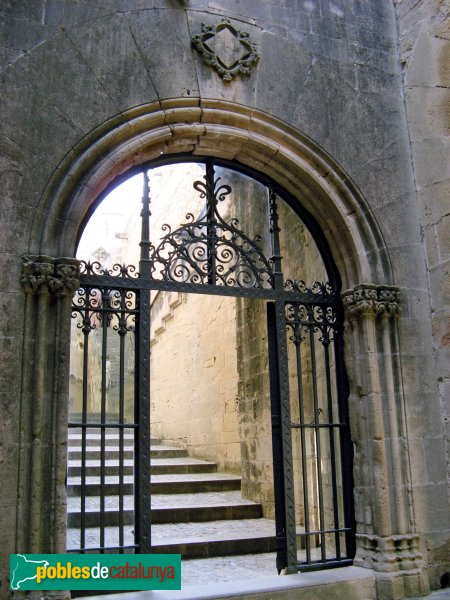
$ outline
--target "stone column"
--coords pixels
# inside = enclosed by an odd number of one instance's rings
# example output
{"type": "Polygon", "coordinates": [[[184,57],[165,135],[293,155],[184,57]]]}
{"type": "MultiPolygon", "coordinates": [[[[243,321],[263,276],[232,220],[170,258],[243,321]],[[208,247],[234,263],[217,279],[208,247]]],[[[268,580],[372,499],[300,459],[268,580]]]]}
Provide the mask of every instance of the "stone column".
{"type": "Polygon", "coordinates": [[[411,493],[408,442],[405,426],[405,406],[397,331],[397,318],[400,302],[399,290],[395,287],[363,284],[343,293],[343,301],[346,313],[346,355],[350,384],[350,405],[352,436],[355,446],[355,504],[357,535],[356,565],[374,569],[377,576],[378,599],[394,599],[428,593],[429,587],[420,551],[419,536],[415,533],[411,493]]]}
{"type": "Polygon", "coordinates": [[[79,286],[79,263],[76,259],[29,255],[23,257],[21,283],[26,295],[24,333],[24,369],[22,375],[22,390],[20,402],[21,421],[18,501],[19,511],[17,522],[17,553],[64,553],[66,548],[66,481],[68,394],[71,300],[79,286]]]}

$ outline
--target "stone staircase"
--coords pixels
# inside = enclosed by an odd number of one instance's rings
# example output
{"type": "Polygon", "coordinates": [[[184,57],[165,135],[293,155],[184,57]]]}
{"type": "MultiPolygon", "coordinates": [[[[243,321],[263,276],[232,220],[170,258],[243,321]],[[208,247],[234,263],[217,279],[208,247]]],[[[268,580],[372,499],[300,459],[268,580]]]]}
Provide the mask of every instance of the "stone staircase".
{"type": "MultiPolygon", "coordinates": [[[[275,548],[275,526],[273,521],[263,518],[261,505],[242,498],[240,477],[217,472],[217,467],[215,463],[189,457],[184,449],[163,445],[159,439],[151,439],[152,529],[152,544],[154,552],[167,553],[180,553],[184,559],[274,552],[275,548]]],[[[86,545],[95,548],[99,546],[100,498],[100,432],[90,428],[87,433],[86,466],[86,545]]],[[[106,429],[105,470],[105,528],[106,546],[118,544],[119,506],[119,471],[120,467],[118,433],[106,429]]],[[[81,475],[81,430],[71,429],[69,433],[68,464],[68,549],[79,547],[81,475]]],[[[123,508],[124,544],[134,544],[133,531],[134,516],[133,509],[133,434],[124,433],[124,447],[122,464],[123,476],[123,508]]]]}

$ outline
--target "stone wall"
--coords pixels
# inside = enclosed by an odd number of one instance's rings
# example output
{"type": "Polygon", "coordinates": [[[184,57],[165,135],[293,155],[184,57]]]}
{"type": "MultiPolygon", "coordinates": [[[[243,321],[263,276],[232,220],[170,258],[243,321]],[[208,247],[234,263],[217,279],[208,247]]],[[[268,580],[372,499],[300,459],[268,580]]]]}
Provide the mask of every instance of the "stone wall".
{"type": "MultiPolygon", "coordinates": [[[[237,340],[239,383],[238,403],[240,420],[240,433],[242,453],[242,489],[246,497],[262,503],[265,516],[274,519],[273,463],[271,429],[270,387],[268,357],[267,309],[265,301],[237,298],[237,340]]],[[[279,223],[283,274],[285,278],[303,280],[311,285],[316,281],[328,281],[322,259],[310,234],[302,222],[282,200],[278,199],[279,223]]],[[[248,182],[241,192],[235,206],[236,214],[241,223],[247,224],[251,235],[260,234],[264,241],[267,255],[270,256],[269,232],[267,228],[267,190],[256,182],[248,182]]],[[[296,515],[298,524],[303,525],[303,498],[300,481],[301,467],[298,444],[294,438],[294,467],[296,482],[296,515]]],[[[297,403],[295,358],[290,351],[290,391],[294,416],[297,403]]],[[[307,371],[311,364],[305,363],[304,376],[309,377],[307,371]]]]}
{"type": "MultiPolygon", "coordinates": [[[[445,485],[450,485],[450,325],[450,145],[448,124],[450,116],[449,92],[450,84],[450,49],[449,6],[445,0],[429,0],[418,4],[409,0],[397,0],[396,5],[399,22],[400,57],[403,74],[405,99],[411,143],[412,157],[426,258],[431,308],[431,325],[434,341],[435,375],[438,384],[442,421],[429,423],[426,407],[423,416],[424,427],[414,451],[422,455],[447,456],[447,478],[443,469],[436,469],[433,460],[426,460],[421,473],[422,485],[430,484],[435,486],[436,494],[445,496],[445,485]]],[[[442,562],[433,572],[433,585],[437,586],[444,569],[450,569],[450,547],[440,512],[435,512],[429,525],[439,533],[430,548],[430,562],[442,562]]]]}
{"type": "Polygon", "coordinates": [[[235,299],[193,294],[184,294],[182,299],[172,302],[172,317],[165,319],[164,328],[158,326],[170,310],[170,299],[163,298],[169,293],[159,293],[153,302],[152,317],[155,322],[155,334],[151,348],[151,418],[152,424],[151,433],[167,442],[186,448],[190,456],[215,461],[220,469],[240,474],[241,460],[237,406],[237,372],[235,310],[235,299]]]}

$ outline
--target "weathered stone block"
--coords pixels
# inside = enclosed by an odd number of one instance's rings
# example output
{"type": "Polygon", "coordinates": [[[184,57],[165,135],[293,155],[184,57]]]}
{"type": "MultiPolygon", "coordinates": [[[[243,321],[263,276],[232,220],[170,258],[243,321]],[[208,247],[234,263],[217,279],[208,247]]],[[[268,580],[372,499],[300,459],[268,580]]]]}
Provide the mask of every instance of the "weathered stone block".
{"type": "MultiPolygon", "coordinates": [[[[114,15],[88,22],[77,27],[72,28],[68,34],[83,58],[90,67],[119,110],[126,109],[138,105],[155,101],[157,96],[150,73],[143,61],[142,56],[130,29],[126,15],[120,13],[114,15]]],[[[143,19],[153,12],[142,12],[143,19]]]]}
{"type": "Polygon", "coordinates": [[[432,307],[436,312],[441,307],[445,307],[450,305],[450,259],[448,258],[439,265],[429,270],[430,284],[433,291],[432,303],[432,307]]]}
{"type": "Polygon", "coordinates": [[[191,47],[187,16],[184,11],[174,9],[139,11],[128,13],[126,17],[141,56],[143,60],[159,99],[199,95],[198,85],[193,58],[193,51],[191,47]],[[161,48],[160,52],[155,53],[154,48],[161,48]]]}
{"type": "Polygon", "coordinates": [[[438,241],[440,257],[442,261],[448,261],[450,258],[450,214],[446,214],[436,225],[436,233],[438,241]]]}
{"type": "Polygon", "coordinates": [[[441,86],[446,87],[450,86],[450,69],[448,63],[444,58],[450,53],[450,40],[443,39],[436,36],[431,35],[431,32],[424,29],[419,35],[413,49],[409,62],[405,78],[407,85],[422,86],[441,86]]]}
{"type": "Polygon", "coordinates": [[[231,15],[235,14],[237,16],[250,18],[254,21],[267,21],[268,13],[268,9],[267,5],[259,0],[209,0],[209,8],[212,9],[217,10],[226,15],[231,15]]]}
{"type": "Polygon", "coordinates": [[[413,143],[413,148],[415,160],[415,172],[419,189],[450,179],[450,165],[447,159],[450,149],[450,141],[443,137],[435,137],[433,138],[419,140],[413,143]]]}
{"type": "Polygon", "coordinates": [[[412,86],[406,88],[405,92],[408,109],[408,120],[410,124],[411,137],[412,141],[419,141],[422,139],[428,139],[432,137],[442,137],[448,120],[449,110],[447,100],[448,93],[445,88],[437,87],[420,87],[412,86]]]}
{"type": "Polygon", "coordinates": [[[12,16],[28,20],[33,20],[41,22],[44,11],[45,0],[4,0],[0,6],[0,14],[3,15],[12,16]]]}
{"type": "MultiPolygon", "coordinates": [[[[63,0],[62,2],[57,0],[48,0],[45,4],[45,9],[43,12],[45,22],[51,25],[62,27],[69,27],[87,21],[91,21],[106,16],[112,12],[116,12],[119,8],[118,6],[114,7],[110,2],[104,3],[92,2],[88,0],[63,0]]],[[[152,0],[147,0],[146,4],[152,4],[152,0]]]]}
{"type": "Polygon", "coordinates": [[[445,448],[444,439],[440,437],[429,438],[425,437],[423,442],[424,444],[424,458],[428,481],[431,483],[438,483],[445,482],[447,478],[447,473],[445,455],[445,448]]]}
{"type": "Polygon", "coordinates": [[[448,523],[448,519],[450,518],[449,509],[447,498],[448,491],[447,482],[432,484],[425,486],[413,486],[413,495],[415,503],[415,511],[418,527],[422,527],[424,531],[432,532],[433,531],[442,531],[443,524],[448,523]]]}
{"type": "Polygon", "coordinates": [[[64,33],[59,33],[37,47],[29,54],[18,62],[14,69],[3,72],[2,83],[5,90],[0,100],[4,130],[17,145],[26,150],[24,160],[29,164],[46,161],[57,165],[74,143],[95,126],[117,111],[110,99],[64,33]],[[38,114],[35,109],[36,105],[41,108],[38,114]],[[21,103],[17,103],[17,97],[21,97],[21,103]]]}
{"type": "Polygon", "coordinates": [[[450,180],[446,180],[441,182],[435,182],[430,186],[418,191],[418,197],[419,203],[422,208],[423,219],[424,223],[435,224],[448,213],[448,204],[447,199],[450,195],[450,180]]]}

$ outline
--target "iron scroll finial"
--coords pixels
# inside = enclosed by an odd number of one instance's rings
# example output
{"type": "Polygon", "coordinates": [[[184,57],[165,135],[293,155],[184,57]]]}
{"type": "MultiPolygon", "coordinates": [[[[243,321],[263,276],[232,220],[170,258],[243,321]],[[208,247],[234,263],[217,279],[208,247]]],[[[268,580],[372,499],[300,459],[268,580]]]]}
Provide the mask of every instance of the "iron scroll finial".
{"type": "Polygon", "coordinates": [[[202,33],[192,37],[192,45],[201,55],[205,64],[213,67],[218,73],[224,82],[229,82],[238,75],[250,75],[251,69],[260,59],[256,44],[251,41],[249,34],[236,28],[227,17],[215,25],[201,24],[202,33]]]}
{"type": "Polygon", "coordinates": [[[195,181],[192,186],[200,193],[200,197],[206,199],[206,208],[197,219],[190,213],[186,216],[187,221],[174,230],[167,224],[161,227],[167,233],[161,238],[157,247],[151,249],[150,258],[152,279],[193,284],[206,284],[219,286],[249,288],[273,288],[273,272],[272,265],[265,255],[259,244],[261,237],[250,238],[239,227],[239,220],[235,218],[226,219],[218,210],[218,205],[233,191],[229,185],[220,184],[221,179],[215,177],[213,163],[207,163],[204,181],[195,181]]]}

